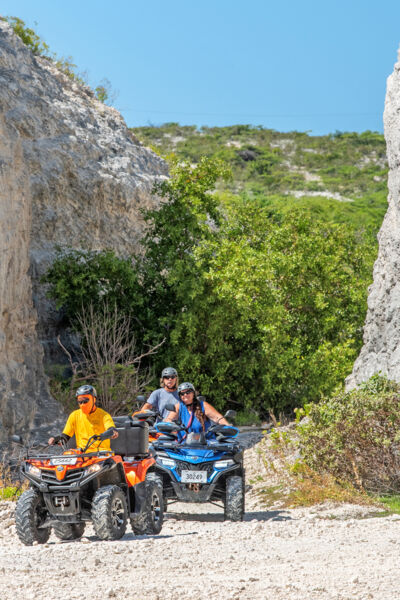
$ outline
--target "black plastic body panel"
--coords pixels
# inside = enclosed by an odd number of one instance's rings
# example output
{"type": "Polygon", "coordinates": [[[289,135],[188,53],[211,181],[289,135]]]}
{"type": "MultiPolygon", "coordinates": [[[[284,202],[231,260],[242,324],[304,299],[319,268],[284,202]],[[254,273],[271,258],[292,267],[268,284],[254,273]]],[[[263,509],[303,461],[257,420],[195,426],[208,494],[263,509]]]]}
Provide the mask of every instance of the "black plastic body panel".
{"type": "Polygon", "coordinates": [[[149,424],[145,422],[135,421],[128,426],[122,427],[117,427],[118,434],[118,438],[110,440],[111,442],[111,448],[114,453],[123,456],[127,456],[144,455],[148,453],[149,424]]]}

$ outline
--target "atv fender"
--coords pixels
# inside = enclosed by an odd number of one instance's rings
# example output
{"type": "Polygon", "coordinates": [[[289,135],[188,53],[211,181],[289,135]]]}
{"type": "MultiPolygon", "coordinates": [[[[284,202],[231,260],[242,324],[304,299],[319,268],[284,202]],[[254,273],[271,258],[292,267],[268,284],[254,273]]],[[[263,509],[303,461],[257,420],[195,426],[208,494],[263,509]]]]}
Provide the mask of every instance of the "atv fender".
{"type": "Polygon", "coordinates": [[[145,512],[147,508],[146,480],[141,482],[137,483],[134,487],[130,488],[133,498],[131,496],[131,508],[134,508],[134,512],[130,514],[138,515],[145,512]]]}

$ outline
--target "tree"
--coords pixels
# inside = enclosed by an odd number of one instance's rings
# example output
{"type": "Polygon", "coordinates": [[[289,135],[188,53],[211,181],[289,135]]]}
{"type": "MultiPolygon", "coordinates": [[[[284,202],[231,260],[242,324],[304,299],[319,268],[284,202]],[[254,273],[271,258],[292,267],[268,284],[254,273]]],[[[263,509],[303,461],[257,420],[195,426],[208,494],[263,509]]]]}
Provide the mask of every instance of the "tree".
{"type": "Polygon", "coordinates": [[[177,316],[186,306],[192,296],[192,287],[198,276],[194,250],[205,240],[211,240],[218,235],[218,229],[221,219],[219,201],[217,195],[213,193],[218,177],[229,177],[229,170],[219,161],[202,158],[197,166],[193,166],[187,163],[178,163],[173,160],[170,169],[170,178],[156,185],[155,191],[161,199],[161,204],[158,208],[143,212],[148,227],[143,241],[144,255],[139,270],[144,292],[151,307],[153,324],[153,334],[162,330],[163,334],[168,337],[177,316]]]}
{"type": "MultiPolygon", "coordinates": [[[[67,394],[69,401],[73,398],[77,387],[84,382],[94,385],[99,395],[102,407],[112,414],[131,413],[134,407],[138,408],[135,404],[137,395],[142,392],[154,377],[151,368],[143,364],[143,359],[157,352],[163,341],[156,346],[142,352],[138,351],[135,337],[132,333],[132,329],[130,317],[117,309],[116,305],[111,306],[106,302],[95,309],[92,303],[76,316],[81,338],[81,352],[78,358],[73,358],[67,349],[59,342],[68,357],[73,375],[69,383],[67,394]]],[[[53,391],[57,394],[57,390],[53,385],[53,391]]],[[[58,386],[58,391],[62,391],[62,386],[58,386]]]]}
{"type": "Polygon", "coordinates": [[[119,311],[132,317],[132,325],[138,333],[142,333],[141,315],[145,314],[144,306],[145,301],[137,272],[132,258],[119,258],[112,250],[99,251],[64,249],[59,248],[55,260],[42,279],[42,283],[49,283],[48,296],[56,301],[56,308],[63,308],[71,324],[77,325],[76,316],[80,314],[84,308],[92,305],[96,313],[105,303],[116,306],[119,311]]]}
{"type": "Polygon", "coordinates": [[[171,337],[175,356],[180,369],[194,379],[205,394],[221,408],[228,400],[263,410],[287,410],[333,390],[350,370],[359,349],[373,254],[367,242],[355,231],[339,225],[327,225],[301,213],[288,216],[280,225],[268,218],[266,209],[253,200],[234,199],[225,209],[225,218],[219,230],[218,238],[204,241],[194,252],[198,276],[190,303],[178,317],[171,337]]]}

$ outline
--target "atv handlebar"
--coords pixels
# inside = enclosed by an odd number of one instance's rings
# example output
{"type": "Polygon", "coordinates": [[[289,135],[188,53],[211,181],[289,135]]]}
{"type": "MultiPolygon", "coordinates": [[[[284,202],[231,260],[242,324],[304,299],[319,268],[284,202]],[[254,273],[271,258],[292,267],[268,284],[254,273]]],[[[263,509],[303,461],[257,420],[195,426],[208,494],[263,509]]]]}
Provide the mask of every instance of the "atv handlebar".
{"type": "Polygon", "coordinates": [[[95,434],[89,438],[89,439],[84,449],[82,449],[82,453],[84,454],[87,450],[94,442],[98,441],[100,442],[112,438],[116,429],[115,427],[111,427],[105,431],[100,434],[95,434]]]}

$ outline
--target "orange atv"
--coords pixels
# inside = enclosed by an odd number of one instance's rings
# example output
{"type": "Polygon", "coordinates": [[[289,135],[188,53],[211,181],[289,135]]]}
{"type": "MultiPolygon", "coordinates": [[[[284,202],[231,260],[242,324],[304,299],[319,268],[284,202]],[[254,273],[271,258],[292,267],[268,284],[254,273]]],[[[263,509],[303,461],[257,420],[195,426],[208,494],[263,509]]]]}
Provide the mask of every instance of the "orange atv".
{"type": "MultiPolygon", "coordinates": [[[[112,451],[98,450],[87,451],[97,443],[112,436],[112,429],[89,439],[85,449],[64,449],[62,455],[46,454],[38,454],[38,446],[26,450],[20,467],[22,476],[30,482],[30,488],[22,494],[18,500],[15,513],[16,528],[19,539],[27,546],[36,542],[43,544],[48,540],[52,528],[58,539],[73,540],[82,536],[87,522],[91,521],[98,537],[103,540],[118,540],[125,534],[128,517],[135,534],[159,534],[163,523],[163,508],[162,491],[153,473],[149,472],[155,462],[148,450],[148,423],[132,423],[129,418],[118,417],[114,420],[120,436],[111,442],[112,451]]],[[[22,445],[21,436],[13,436],[13,441],[22,445]]]]}

